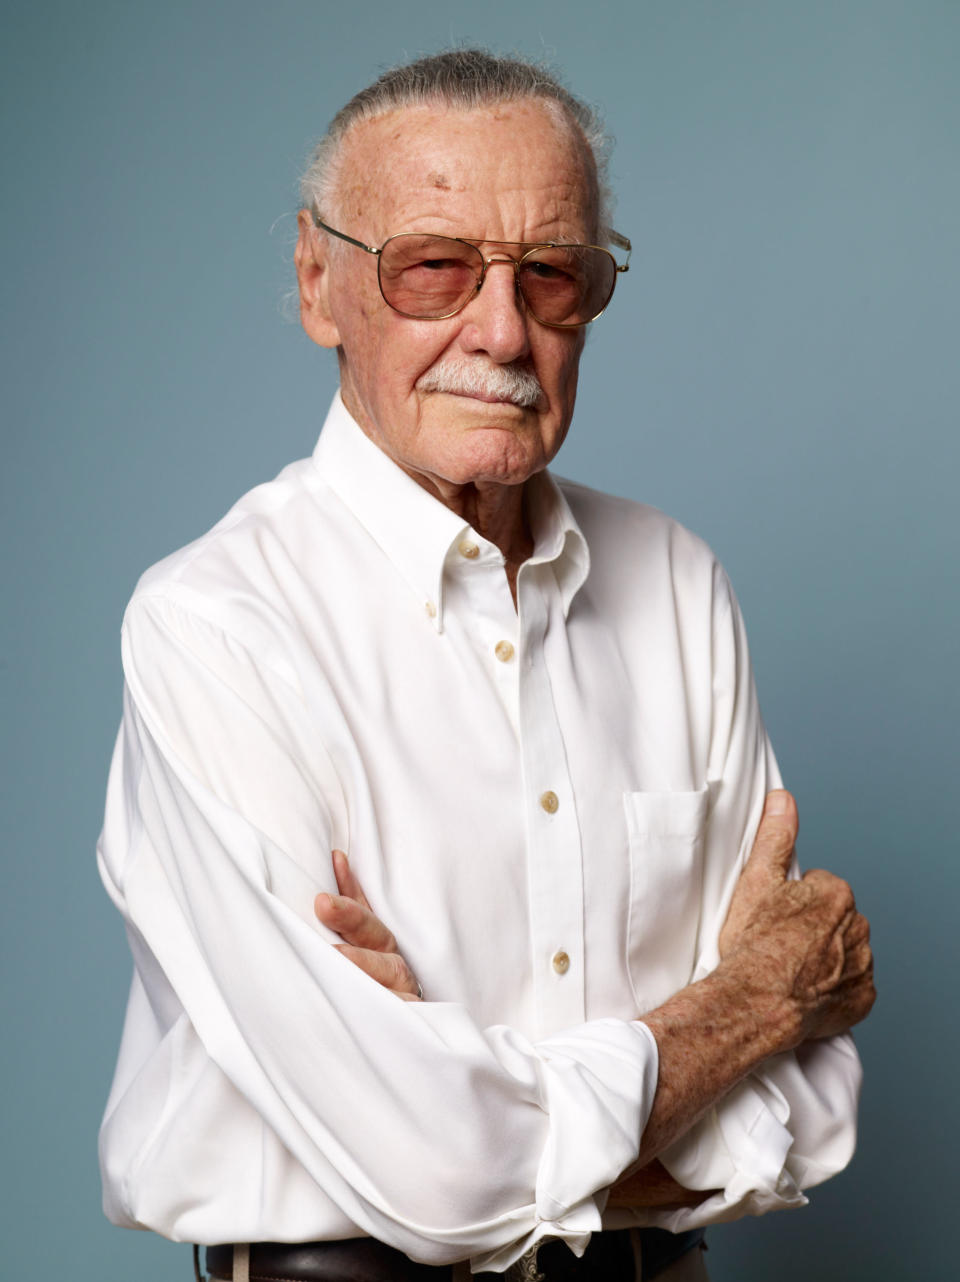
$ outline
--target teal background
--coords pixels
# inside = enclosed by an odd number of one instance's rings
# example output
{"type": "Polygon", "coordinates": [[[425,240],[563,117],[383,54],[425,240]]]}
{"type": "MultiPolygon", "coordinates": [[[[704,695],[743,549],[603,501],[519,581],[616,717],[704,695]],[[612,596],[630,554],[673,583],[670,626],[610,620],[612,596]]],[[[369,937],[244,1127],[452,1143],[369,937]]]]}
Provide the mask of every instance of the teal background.
{"type": "Polygon", "coordinates": [[[118,630],[123,604],[146,565],[208,527],[243,490],[310,449],[336,380],[333,363],[280,314],[290,284],[295,180],[306,150],[339,105],[387,64],[460,40],[554,59],[578,93],[601,104],[616,138],[617,224],[635,243],[632,269],[588,342],[577,418],[558,470],[668,509],[712,541],[735,580],[748,622],[765,714],[803,818],[803,859],[848,875],[874,925],[880,1001],[858,1038],[867,1066],[860,1149],[850,1172],[815,1193],[809,1209],[714,1230],[709,1258],[714,1282],[955,1278],[956,1247],[951,1216],[960,1022],[957,1018],[956,550],[960,166],[960,5],[953,0],[643,0],[590,5],[412,0],[399,5],[109,0],[2,4],[3,525],[4,926],[2,1198],[4,1277],[163,1282],[189,1277],[189,1249],[111,1227],[101,1218],[94,1140],[118,1042],[129,964],[121,927],[96,878],[93,852],[120,699],[118,630]]]}

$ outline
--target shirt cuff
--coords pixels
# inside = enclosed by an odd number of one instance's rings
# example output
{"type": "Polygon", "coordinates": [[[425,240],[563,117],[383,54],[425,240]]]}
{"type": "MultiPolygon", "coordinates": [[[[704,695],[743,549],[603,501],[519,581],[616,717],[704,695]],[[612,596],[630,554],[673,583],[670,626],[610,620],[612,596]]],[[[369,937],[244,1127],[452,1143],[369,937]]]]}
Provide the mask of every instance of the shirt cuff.
{"type": "Polygon", "coordinates": [[[606,1201],[608,1187],[636,1158],[655,1094],[658,1068],[657,1044],[651,1031],[641,1022],[600,1019],[545,1039],[536,1046],[540,1096],[550,1124],[536,1179],[536,1204],[517,1217],[518,1224],[533,1211],[533,1225],[520,1237],[470,1260],[474,1271],[502,1272],[544,1237],[563,1240],[578,1257],[585,1251],[591,1233],[602,1229],[601,1205],[606,1201]]]}
{"type": "Polygon", "coordinates": [[[695,1127],[659,1156],[662,1164],[675,1179],[686,1188],[720,1190],[698,1206],[651,1213],[650,1222],[674,1232],[776,1210],[805,1205],[807,1201],[785,1164],[794,1139],[787,1127],[791,1109],[781,1092],[771,1083],[753,1077],[743,1082],[695,1127]]]}
{"type": "Polygon", "coordinates": [[[566,1211],[562,1218],[555,1220],[537,1218],[534,1228],[523,1237],[495,1250],[472,1257],[470,1263],[472,1272],[504,1272],[532,1247],[544,1239],[563,1240],[578,1259],[583,1254],[593,1233],[601,1230],[603,1226],[595,1198],[591,1197],[566,1211]]]}

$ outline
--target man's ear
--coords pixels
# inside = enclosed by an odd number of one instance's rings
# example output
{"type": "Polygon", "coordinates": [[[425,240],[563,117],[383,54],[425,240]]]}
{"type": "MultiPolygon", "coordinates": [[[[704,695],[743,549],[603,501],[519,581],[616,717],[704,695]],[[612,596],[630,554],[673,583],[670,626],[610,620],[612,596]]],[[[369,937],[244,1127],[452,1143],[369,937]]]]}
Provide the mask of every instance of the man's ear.
{"type": "Polygon", "coordinates": [[[298,214],[299,235],[295,253],[295,262],[299,290],[301,323],[308,336],[320,346],[334,348],[340,345],[339,331],[333,319],[329,303],[330,270],[328,245],[325,237],[316,232],[309,210],[301,209],[298,214]]]}

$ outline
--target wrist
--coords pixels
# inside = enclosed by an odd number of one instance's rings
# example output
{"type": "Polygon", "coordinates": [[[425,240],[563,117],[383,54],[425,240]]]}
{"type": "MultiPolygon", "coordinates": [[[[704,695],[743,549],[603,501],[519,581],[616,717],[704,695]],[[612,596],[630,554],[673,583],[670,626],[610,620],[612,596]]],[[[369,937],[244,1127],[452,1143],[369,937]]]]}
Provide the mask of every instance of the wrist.
{"type": "Polygon", "coordinates": [[[661,1078],[673,1059],[685,1060],[694,1055],[706,1077],[716,1079],[721,1095],[767,1057],[792,1048],[803,1040],[802,1021],[795,1004],[787,994],[778,994],[764,978],[757,959],[735,953],[724,959],[713,973],[677,993],[660,1007],[641,1017],[657,1039],[661,1062],[661,1078]]]}

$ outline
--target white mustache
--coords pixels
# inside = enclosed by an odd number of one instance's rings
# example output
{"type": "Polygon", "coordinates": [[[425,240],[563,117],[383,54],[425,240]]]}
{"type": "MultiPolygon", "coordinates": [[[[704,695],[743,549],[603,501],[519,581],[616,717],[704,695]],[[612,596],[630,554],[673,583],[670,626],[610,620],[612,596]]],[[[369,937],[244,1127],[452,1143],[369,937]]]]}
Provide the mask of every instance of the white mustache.
{"type": "Polygon", "coordinates": [[[543,389],[535,374],[519,366],[488,364],[479,359],[449,357],[436,363],[417,380],[416,386],[419,391],[433,391],[471,396],[484,396],[507,401],[522,407],[531,408],[537,405],[543,396],[543,389]]]}

